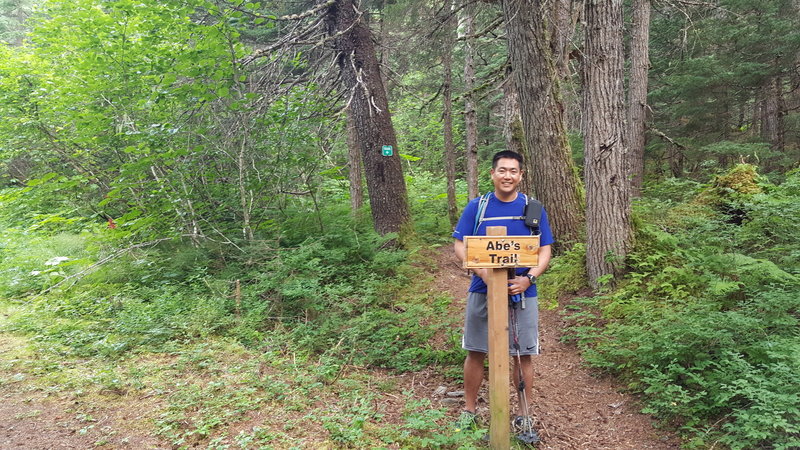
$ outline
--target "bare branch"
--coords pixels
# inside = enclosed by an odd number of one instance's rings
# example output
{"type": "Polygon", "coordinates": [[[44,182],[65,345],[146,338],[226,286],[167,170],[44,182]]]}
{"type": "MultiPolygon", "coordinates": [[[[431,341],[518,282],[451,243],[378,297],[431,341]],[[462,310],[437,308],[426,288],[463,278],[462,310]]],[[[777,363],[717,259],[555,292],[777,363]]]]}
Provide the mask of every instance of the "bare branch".
{"type": "Polygon", "coordinates": [[[662,139],[679,148],[684,150],[688,150],[688,148],[684,145],[677,142],[676,141],[657,129],[651,127],[648,129],[662,139]]]}
{"type": "Polygon", "coordinates": [[[493,22],[488,25],[482,30],[474,34],[461,36],[457,38],[457,41],[463,41],[480,38],[492,32],[504,22],[504,17],[500,14],[493,22]]]}

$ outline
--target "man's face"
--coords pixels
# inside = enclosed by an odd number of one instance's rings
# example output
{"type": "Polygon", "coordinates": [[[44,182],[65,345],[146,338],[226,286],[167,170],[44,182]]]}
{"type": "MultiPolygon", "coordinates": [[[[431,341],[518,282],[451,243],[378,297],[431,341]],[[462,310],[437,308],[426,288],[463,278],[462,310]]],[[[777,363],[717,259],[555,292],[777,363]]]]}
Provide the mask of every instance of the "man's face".
{"type": "Polygon", "coordinates": [[[522,172],[519,162],[515,159],[511,158],[502,158],[497,161],[496,165],[491,171],[491,177],[497,194],[510,195],[517,191],[517,187],[521,180],[522,172]]]}

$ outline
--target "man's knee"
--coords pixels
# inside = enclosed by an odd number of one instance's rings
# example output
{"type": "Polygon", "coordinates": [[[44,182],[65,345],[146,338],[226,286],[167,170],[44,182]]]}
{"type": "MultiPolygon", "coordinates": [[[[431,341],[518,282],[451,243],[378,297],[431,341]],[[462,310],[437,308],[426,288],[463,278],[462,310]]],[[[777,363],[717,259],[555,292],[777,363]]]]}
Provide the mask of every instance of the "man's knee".
{"type": "Polygon", "coordinates": [[[469,351],[465,359],[464,366],[465,373],[470,372],[468,373],[482,372],[484,368],[484,362],[486,355],[485,353],[469,351]]]}
{"type": "Polygon", "coordinates": [[[518,358],[519,358],[519,362],[517,362],[517,358],[517,357],[512,358],[513,361],[515,365],[519,364],[523,367],[531,367],[532,365],[532,356],[530,355],[520,355],[518,358]]]}
{"type": "Polygon", "coordinates": [[[486,353],[479,352],[475,351],[468,351],[468,353],[466,359],[470,362],[478,362],[482,363],[485,359],[486,355],[486,353]]]}

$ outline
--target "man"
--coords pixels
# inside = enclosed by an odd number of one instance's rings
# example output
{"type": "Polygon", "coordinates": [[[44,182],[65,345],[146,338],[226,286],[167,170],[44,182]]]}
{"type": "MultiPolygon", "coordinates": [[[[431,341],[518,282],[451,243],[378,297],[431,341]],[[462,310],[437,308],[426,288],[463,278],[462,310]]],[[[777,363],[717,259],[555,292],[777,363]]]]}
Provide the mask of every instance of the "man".
{"type": "MultiPolygon", "coordinates": [[[[513,424],[518,431],[535,434],[528,411],[533,375],[531,356],[539,353],[538,334],[538,305],[535,281],[548,267],[551,256],[551,246],[554,241],[545,212],[542,208],[539,230],[540,234],[539,265],[534,268],[516,268],[514,277],[508,280],[508,296],[525,295],[525,309],[518,304],[511,306],[517,323],[517,336],[519,340],[519,359],[513,344],[514,322],[509,321],[509,333],[510,351],[515,366],[513,371],[514,385],[519,387],[519,373],[524,379],[524,389],[519,392],[519,407],[513,424]]],[[[521,154],[509,151],[501,151],[493,156],[491,176],[495,192],[489,193],[483,214],[478,213],[481,197],[471,200],[465,208],[454,232],[456,256],[463,262],[465,258],[464,235],[486,235],[486,226],[507,226],[507,235],[531,235],[532,231],[522,218],[528,198],[517,190],[523,174],[521,154]]],[[[469,289],[462,346],[468,353],[464,363],[465,406],[460,422],[474,423],[478,393],[484,374],[484,362],[488,349],[487,298],[487,279],[490,269],[475,269],[469,289]]]]}

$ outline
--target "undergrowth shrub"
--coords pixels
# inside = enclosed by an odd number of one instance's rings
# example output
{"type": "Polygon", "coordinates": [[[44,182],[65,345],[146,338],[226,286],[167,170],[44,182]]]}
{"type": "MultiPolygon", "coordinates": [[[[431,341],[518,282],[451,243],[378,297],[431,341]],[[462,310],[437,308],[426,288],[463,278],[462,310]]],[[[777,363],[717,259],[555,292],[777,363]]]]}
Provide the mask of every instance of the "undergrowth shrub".
{"type": "Polygon", "coordinates": [[[0,235],[0,296],[8,298],[18,298],[41,291],[80,271],[93,262],[92,253],[86,249],[86,236],[69,233],[60,233],[50,236],[45,236],[6,228],[0,235]]]}
{"type": "Polygon", "coordinates": [[[735,192],[717,184],[680,204],[645,198],[636,205],[635,214],[651,220],[637,220],[636,246],[626,259],[630,271],[617,289],[600,296],[573,300],[566,312],[572,326],[566,336],[581,345],[586,361],[594,367],[622,376],[632,391],[642,393],[646,402],[645,411],[682,430],[690,447],[721,445],[731,448],[793,448],[800,445],[800,380],[791,374],[800,373],[800,282],[790,258],[769,249],[772,242],[794,249],[800,244],[800,232],[787,228],[779,237],[768,232],[769,210],[775,214],[778,230],[787,221],[782,212],[773,209],[779,206],[791,211],[800,200],[794,173],[787,177],[785,186],[747,184],[757,178],[752,171],[739,168],[729,179],[745,179],[748,192],[735,192]],[[731,221],[730,210],[723,208],[691,214],[685,206],[712,195],[716,198],[735,199],[742,222],[731,221]],[[669,205],[671,211],[652,211],[669,205]]]}
{"type": "Polygon", "coordinates": [[[800,274],[800,227],[796,226],[800,212],[800,169],[795,169],[787,174],[784,182],[777,186],[769,186],[767,192],[754,195],[744,204],[747,211],[747,219],[743,224],[736,236],[739,245],[752,256],[771,260],[786,270],[796,275],[800,274]]]}
{"type": "Polygon", "coordinates": [[[432,309],[427,305],[405,305],[401,308],[368,310],[355,317],[332,314],[313,324],[293,324],[290,338],[300,343],[302,347],[342,361],[359,365],[369,365],[393,369],[400,372],[418,370],[434,364],[455,364],[463,357],[456,344],[455,327],[444,327],[453,323],[446,318],[447,309],[443,303],[432,309]],[[432,316],[436,319],[425,322],[421,319],[432,316]],[[442,332],[440,339],[433,339],[442,332]]]}
{"type": "MultiPolygon", "coordinates": [[[[456,364],[461,357],[453,330],[457,328],[446,314],[447,301],[424,294],[413,286],[429,282],[421,270],[409,266],[409,255],[425,260],[416,248],[413,252],[387,245],[397,235],[378,236],[368,222],[354,218],[345,204],[331,204],[320,210],[297,211],[284,222],[269,225],[272,234],[251,242],[242,242],[235,248],[212,242],[195,245],[189,241],[169,240],[142,247],[133,246],[128,236],[98,228],[76,233],[51,234],[4,228],[0,278],[19,281],[1,284],[0,295],[25,306],[9,320],[6,329],[30,334],[43,351],[87,357],[117,358],[134,351],[168,351],[176,345],[217,336],[230,337],[252,347],[272,346],[276,336],[284,336],[286,348],[320,359],[333,375],[343,364],[384,367],[399,371],[416,370],[435,363],[456,364]],[[35,273],[46,261],[57,256],[64,257],[46,273],[35,273]],[[78,275],[51,292],[43,291],[72,275],[78,275]]],[[[427,200],[416,202],[420,215],[433,214],[444,201],[435,193],[440,186],[423,177],[416,189],[432,193],[427,200]]],[[[448,227],[446,214],[429,223],[448,227]]]]}
{"type": "Polygon", "coordinates": [[[547,307],[557,306],[560,296],[574,293],[588,285],[585,268],[586,249],[584,243],[575,243],[572,248],[553,260],[547,270],[541,277],[541,283],[536,287],[540,305],[547,307]]]}
{"type": "MultiPolygon", "coordinates": [[[[451,242],[452,227],[449,221],[448,212],[446,177],[421,172],[409,177],[408,189],[410,208],[415,218],[415,228],[417,233],[423,236],[426,242],[451,242]]],[[[458,179],[455,183],[457,202],[457,207],[460,211],[467,202],[466,183],[458,179]]]]}

